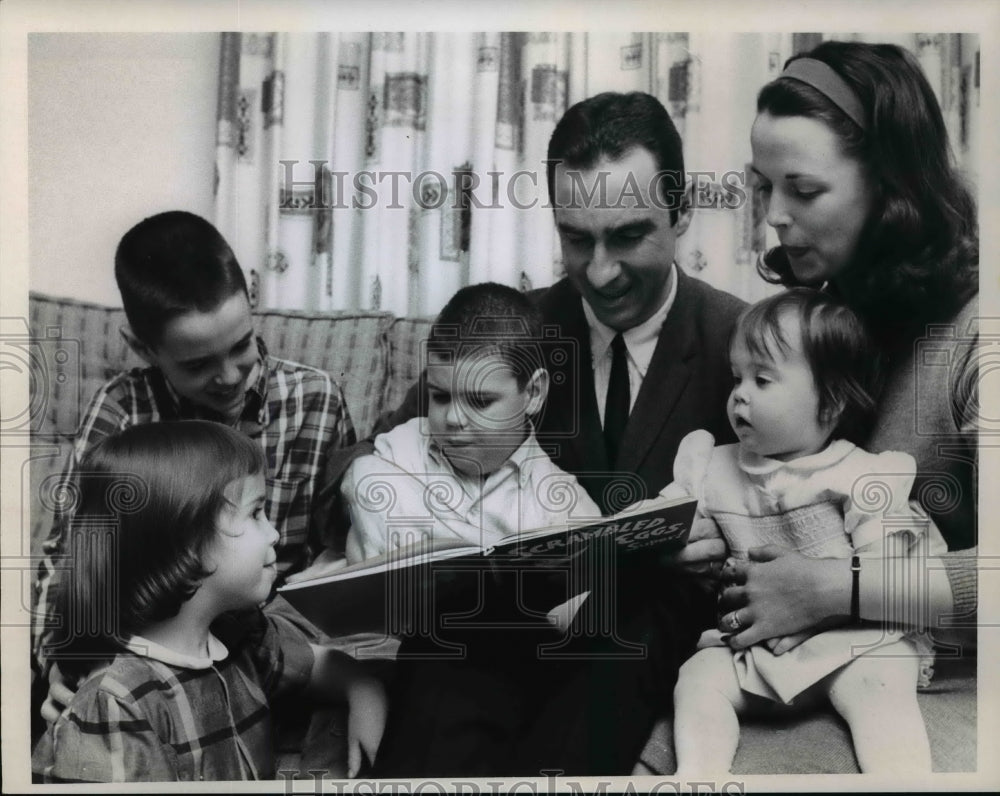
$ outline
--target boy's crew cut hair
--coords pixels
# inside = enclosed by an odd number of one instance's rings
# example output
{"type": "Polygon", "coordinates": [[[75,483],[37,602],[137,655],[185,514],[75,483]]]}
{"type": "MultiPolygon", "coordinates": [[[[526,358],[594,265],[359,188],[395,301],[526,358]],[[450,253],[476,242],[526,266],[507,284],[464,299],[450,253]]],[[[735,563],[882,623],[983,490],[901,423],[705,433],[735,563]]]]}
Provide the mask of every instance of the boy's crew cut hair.
{"type": "Polygon", "coordinates": [[[154,348],[159,345],[164,327],[171,319],[192,311],[209,312],[238,292],[248,295],[245,278],[231,247],[211,223],[192,213],[176,210],[154,215],[136,224],[122,238],[115,253],[115,275],[127,319],[134,334],[144,343],[154,348]]]}
{"type": "Polygon", "coordinates": [[[488,282],[468,286],[461,289],[448,301],[433,324],[427,345],[428,358],[443,358],[455,363],[459,358],[487,353],[496,353],[512,371],[520,388],[524,388],[536,370],[545,367],[540,344],[542,337],[542,319],[540,311],[525,294],[513,288],[496,283],[488,282]]]}

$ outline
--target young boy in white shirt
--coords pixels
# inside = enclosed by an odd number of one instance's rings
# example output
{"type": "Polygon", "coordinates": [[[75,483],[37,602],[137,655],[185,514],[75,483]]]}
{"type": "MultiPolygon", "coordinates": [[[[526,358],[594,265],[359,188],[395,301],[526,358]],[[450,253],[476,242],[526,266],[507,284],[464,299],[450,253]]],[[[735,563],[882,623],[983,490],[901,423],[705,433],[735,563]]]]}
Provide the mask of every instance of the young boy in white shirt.
{"type": "MultiPolygon", "coordinates": [[[[671,596],[670,615],[646,605],[646,589],[617,589],[616,583],[642,577],[641,561],[617,569],[589,550],[566,569],[518,567],[517,562],[499,562],[493,570],[452,571],[446,575],[466,583],[416,594],[406,602],[407,621],[391,688],[389,718],[372,774],[379,778],[535,775],[553,762],[571,761],[575,770],[614,771],[621,767],[619,746],[605,736],[609,726],[631,731],[631,715],[641,694],[652,693],[650,675],[678,667],[677,655],[694,643],[690,585],[679,580],[649,586],[671,596]]],[[[374,454],[354,459],[340,487],[353,519],[346,546],[350,562],[418,543],[422,537],[462,539],[487,546],[500,536],[545,525],[582,524],[600,519],[600,510],[575,477],[555,465],[540,446],[566,444],[565,438],[536,439],[531,416],[555,409],[544,405],[550,377],[543,363],[579,355],[563,339],[548,337],[531,299],[510,288],[489,284],[464,287],[443,309],[427,343],[425,401],[416,418],[375,439],[374,454]]]]}
{"type": "Polygon", "coordinates": [[[351,512],[351,528],[347,540],[348,564],[418,542],[420,536],[464,540],[484,547],[509,534],[554,525],[592,521],[600,517],[600,510],[573,476],[556,466],[536,440],[531,419],[544,405],[550,379],[543,362],[541,316],[524,294],[499,284],[488,283],[464,287],[443,307],[426,344],[427,416],[415,418],[375,438],[373,454],[355,459],[344,476],[341,489],[351,512]]]}

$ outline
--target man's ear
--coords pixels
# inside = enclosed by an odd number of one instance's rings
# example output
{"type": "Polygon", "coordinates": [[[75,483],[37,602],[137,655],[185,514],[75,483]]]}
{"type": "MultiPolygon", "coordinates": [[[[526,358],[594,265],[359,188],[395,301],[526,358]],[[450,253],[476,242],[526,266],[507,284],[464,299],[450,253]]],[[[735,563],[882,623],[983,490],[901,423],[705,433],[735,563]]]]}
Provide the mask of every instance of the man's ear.
{"type": "Polygon", "coordinates": [[[549,389],[550,379],[548,372],[545,368],[537,368],[532,374],[527,383],[525,389],[529,398],[525,412],[530,415],[534,415],[538,413],[544,405],[547,395],[549,389]]]}
{"type": "Polygon", "coordinates": [[[694,207],[694,194],[695,186],[693,181],[688,183],[683,194],[680,199],[680,204],[677,210],[677,219],[673,226],[675,236],[679,237],[686,233],[689,227],[693,217],[694,207]]]}
{"type": "Polygon", "coordinates": [[[135,335],[128,325],[123,325],[118,328],[120,334],[126,342],[130,349],[149,365],[157,365],[155,352],[135,335]]]}

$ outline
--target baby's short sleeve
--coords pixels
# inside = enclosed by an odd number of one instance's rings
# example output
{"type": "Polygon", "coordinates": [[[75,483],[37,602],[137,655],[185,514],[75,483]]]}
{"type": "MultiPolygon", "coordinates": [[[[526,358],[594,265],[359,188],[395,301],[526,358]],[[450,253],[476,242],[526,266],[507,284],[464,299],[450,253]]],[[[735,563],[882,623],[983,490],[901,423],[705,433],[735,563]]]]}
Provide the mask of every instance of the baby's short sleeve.
{"type": "Polygon", "coordinates": [[[673,482],[661,491],[661,496],[677,497],[688,496],[694,497],[701,501],[704,496],[705,479],[715,446],[715,440],[711,433],[705,430],[695,430],[685,436],[678,447],[673,466],[673,482]]]}
{"type": "Polygon", "coordinates": [[[875,454],[859,451],[852,457],[849,483],[844,484],[847,495],[845,503],[845,529],[850,535],[854,549],[869,548],[871,552],[878,553],[882,540],[896,533],[908,532],[917,540],[927,534],[930,521],[918,504],[910,502],[909,496],[915,479],[916,465],[914,458],[906,452],[891,451],[875,454]]]}

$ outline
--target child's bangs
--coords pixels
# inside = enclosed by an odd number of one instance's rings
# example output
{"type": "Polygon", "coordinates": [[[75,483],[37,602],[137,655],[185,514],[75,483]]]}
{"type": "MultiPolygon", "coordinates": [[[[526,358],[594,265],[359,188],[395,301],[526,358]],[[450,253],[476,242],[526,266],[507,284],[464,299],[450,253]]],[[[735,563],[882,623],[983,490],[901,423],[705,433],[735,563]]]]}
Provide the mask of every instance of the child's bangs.
{"type": "Polygon", "coordinates": [[[769,302],[765,304],[756,304],[747,309],[738,321],[734,331],[733,340],[742,342],[753,357],[773,361],[785,358],[792,346],[783,334],[781,320],[790,309],[780,302],[769,302]]]}
{"type": "Polygon", "coordinates": [[[217,462],[209,492],[219,497],[218,503],[220,510],[235,509],[242,501],[243,480],[267,471],[263,452],[257,443],[242,435],[220,435],[215,441],[219,451],[211,458],[217,462]]]}

